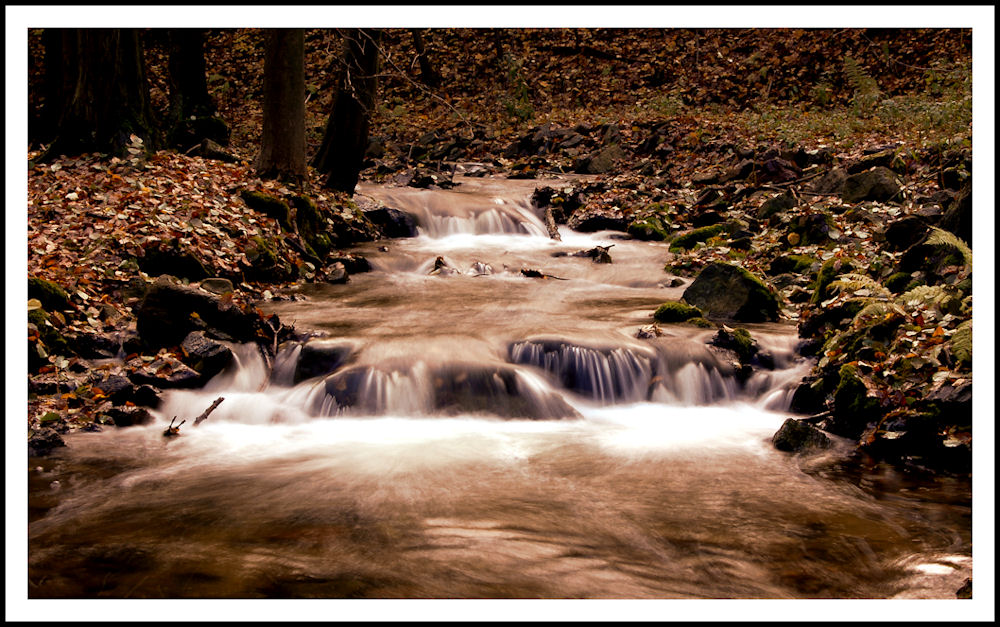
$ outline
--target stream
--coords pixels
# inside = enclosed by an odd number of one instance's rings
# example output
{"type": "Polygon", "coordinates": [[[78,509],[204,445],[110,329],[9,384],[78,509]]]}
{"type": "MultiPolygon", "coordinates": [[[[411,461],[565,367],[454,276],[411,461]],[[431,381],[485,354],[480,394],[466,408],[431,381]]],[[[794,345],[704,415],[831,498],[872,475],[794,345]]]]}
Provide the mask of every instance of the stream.
{"type": "Polygon", "coordinates": [[[637,339],[658,304],[681,297],[686,286],[666,287],[666,244],[632,240],[613,232],[577,233],[560,226],[561,241],[551,240],[529,197],[538,182],[461,178],[453,191],[363,186],[358,191],[411,214],[420,226],[419,237],[367,243],[356,248],[374,267],[342,284],[303,285],[300,299],[259,304],[287,324],[330,334],[317,345],[338,358],[326,371],[308,370],[303,345],[283,345],[271,365],[251,346],[234,346],[235,363],[201,389],[166,392],[153,425],[66,435],[67,446],[49,457],[29,460],[28,591],[29,598],[315,598],[898,599],[951,599],[972,571],[970,481],[907,475],[883,466],[859,474],[843,461],[851,444],[838,440],[825,452],[797,457],[774,449],[769,440],[787,417],[791,392],[811,364],[795,355],[796,329],[790,322],[746,325],[776,365],[740,382],[731,363],[706,344],[715,329],[663,324],[663,337],[637,339]],[[610,244],[611,265],[568,254],[610,244]],[[177,439],[161,436],[173,416],[188,419],[177,439]],[[220,396],[226,400],[197,428],[192,420],[220,396]],[[520,269],[537,269],[549,278],[524,277],[520,269]]]}

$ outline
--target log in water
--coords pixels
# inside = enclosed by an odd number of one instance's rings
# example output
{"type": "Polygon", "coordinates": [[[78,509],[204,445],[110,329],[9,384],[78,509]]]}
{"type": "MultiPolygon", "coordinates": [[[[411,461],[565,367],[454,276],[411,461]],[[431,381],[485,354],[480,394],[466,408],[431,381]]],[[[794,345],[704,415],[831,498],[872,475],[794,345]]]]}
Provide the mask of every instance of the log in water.
{"type": "Polygon", "coordinates": [[[883,466],[858,475],[842,462],[847,442],[809,457],[775,451],[769,440],[787,416],[790,392],[810,365],[795,355],[795,326],[787,324],[750,325],[752,333],[777,364],[741,382],[728,358],[706,346],[714,331],[683,325],[663,325],[666,336],[643,341],[635,336],[660,302],[679,298],[684,287],[664,287],[665,245],[562,230],[561,241],[551,239],[526,200],[531,190],[468,179],[455,191],[364,189],[416,217],[421,236],[360,247],[376,269],[341,285],[304,286],[305,300],[261,304],[289,324],[328,332],[337,349],[327,370],[310,360],[330,347],[285,344],[270,368],[253,347],[234,346],[237,360],[203,389],[167,393],[156,425],[67,436],[68,447],[49,459],[30,460],[29,589],[30,598],[589,598],[634,599],[952,598],[971,572],[971,493],[967,480],[905,476],[883,466]],[[196,430],[188,423],[174,439],[161,436],[171,416],[195,417],[220,396],[226,398],[196,430]],[[554,254],[614,243],[614,264],[554,254]],[[527,278],[520,269],[534,268],[567,281],[527,278]],[[459,272],[429,274],[439,256],[459,272]]]}

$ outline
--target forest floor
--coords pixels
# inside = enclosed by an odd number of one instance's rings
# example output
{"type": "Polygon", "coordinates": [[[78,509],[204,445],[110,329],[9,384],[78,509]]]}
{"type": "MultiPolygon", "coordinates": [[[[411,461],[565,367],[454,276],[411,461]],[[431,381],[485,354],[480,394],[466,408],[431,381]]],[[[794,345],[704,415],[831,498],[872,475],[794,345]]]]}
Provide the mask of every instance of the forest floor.
{"type": "MultiPolygon", "coordinates": [[[[855,438],[883,443],[898,439],[907,418],[947,408],[971,385],[971,356],[964,353],[966,329],[971,337],[971,253],[963,258],[960,240],[933,268],[915,267],[898,278],[910,245],[923,244],[971,178],[971,33],[957,30],[584,30],[562,29],[502,31],[454,29],[423,31],[428,60],[439,77],[433,87],[420,73],[411,31],[399,29],[383,33],[383,74],[364,180],[413,185],[421,173],[435,176],[426,185],[441,183],[456,162],[475,163],[489,176],[539,179],[572,172],[593,174],[598,183],[577,188],[577,223],[593,215],[621,221],[621,230],[654,219],[663,240],[724,224],[689,247],[676,248],[667,271],[690,277],[712,260],[736,263],[760,276],[777,277],[776,260],[808,261],[776,287],[784,319],[816,323],[801,335],[820,344],[816,376],[827,398],[843,391],[845,366],[887,417],[855,438]],[[838,189],[817,187],[836,168],[851,176],[879,166],[895,173],[899,189],[888,198],[845,199],[838,189]],[[892,320],[879,347],[860,346],[856,336],[892,320]],[[919,221],[918,232],[886,236],[889,227],[910,217],[919,221]],[[874,299],[886,304],[875,321],[859,314],[874,299]],[[834,275],[851,273],[854,283],[827,291],[834,275]],[[793,201],[771,214],[762,207],[783,194],[793,201]],[[844,311],[843,318],[819,324],[816,317],[829,310],[844,311]],[[733,245],[746,235],[751,245],[733,245]]],[[[324,190],[315,172],[301,189],[257,178],[252,168],[261,124],[262,45],[260,30],[211,31],[206,46],[209,88],[230,128],[232,164],[166,150],[147,155],[138,144],[130,157],[70,156],[28,168],[28,276],[52,281],[65,289],[65,305],[51,308],[29,334],[29,351],[52,329],[69,338],[121,335],[133,327],[143,285],[157,277],[143,270],[150,246],[179,241],[211,275],[233,279],[232,302],[253,313],[255,302],[280,297],[281,288],[297,281],[328,280],[332,268],[290,248],[281,246],[295,278],[253,281],[246,274],[254,241],[277,242],[284,231],[280,221],[249,208],[240,192],[253,189],[282,198],[307,193],[326,215],[350,222],[358,207],[349,197],[324,190]]],[[[186,354],[176,346],[97,365],[81,351],[58,351],[49,346],[30,375],[29,430],[47,426],[71,429],[105,422],[110,401],[100,382],[170,356],[183,363],[186,354]]],[[[319,145],[341,70],[341,36],[336,30],[311,30],[306,36],[307,130],[309,158],[319,145]]],[[[167,102],[165,50],[150,36],[146,50],[154,105],[162,112],[167,102]]],[[[960,420],[934,427],[938,445],[951,449],[971,447],[971,427],[960,420]]]]}

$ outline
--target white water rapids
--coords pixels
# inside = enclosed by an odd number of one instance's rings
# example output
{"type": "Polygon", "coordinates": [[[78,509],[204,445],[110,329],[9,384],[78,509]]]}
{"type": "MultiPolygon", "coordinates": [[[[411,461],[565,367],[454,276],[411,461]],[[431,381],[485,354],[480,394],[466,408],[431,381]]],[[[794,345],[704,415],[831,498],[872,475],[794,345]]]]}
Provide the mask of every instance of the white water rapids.
{"type": "Polygon", "coordinates": [[[366,187],[362,191],[414,216],[422,232],[417,238],[375,242],[357,248],[375,267],[344,285],[303,286],[304,300],[260,304],[287,323],[328,333],[344,357],[332,370],[298,380],[305,348],[286,344],[270,367],[252,347],[235,347],[235,364],[201,390],[168,392],[153,425],[69,436],[69,447],[30,473],[29,594],[36,598],[581,598],[638,599],[951,598],[972,571],[969,486],[957,480],[912,478],[881,466],[862,476],[841,466],[844,442],[817,456],[797,457],[773,449],[770,438],[786,418],[791,391],[810,365],[794,354],[796,328],[789,324],[748,325],[777,366],[740,383],[729,360],[706,344],[715,330],[664,324],[665,336],[645,341],[635,337],[660,302],[680,298],[684,288],[663,287],[666,245],[561,229],[562,241],[551,240],[527,199],[532,188],[510,182],[464,180],[454,192],[366,187]],[[551,253],[569,252],[611,245],[612,265],[551,253]],[[172,416],[188,418],[179,438],[160,435],[172,416]],[[220,396],[226,400],[196,428],[191,420],[220,396]],[[454,272],[429,273],[440,256],[454,272]],[[555,278],[528,278],[520,269],[536,269],[555,278]]]}

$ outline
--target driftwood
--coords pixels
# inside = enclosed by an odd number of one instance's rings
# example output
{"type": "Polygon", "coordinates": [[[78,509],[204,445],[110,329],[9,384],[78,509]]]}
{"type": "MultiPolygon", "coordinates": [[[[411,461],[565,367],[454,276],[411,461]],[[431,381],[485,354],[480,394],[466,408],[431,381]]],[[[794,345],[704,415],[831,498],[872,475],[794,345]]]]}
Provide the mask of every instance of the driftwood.
{"type": "Polygon", "coordinates": [[[544,222],[550,238],[554,240],[561,241],[561,237],[553,215],[551,207],[546,207],[544,214],[544,222]]]}
{"type": "Polygon", "coordinates": [[[555,275],[546,274],[534,269],[527,269],[521,268],[520,273],[524,276],[530,278],[535,278],[563,280],[570,280],[565,278],[554,276],[555,275]]]}
{"type": "Polygon", "coordinates": [[[209,414],[224,400],[224,397],[219,397],[213,402],[211,406],[195,419],[193,424],[196,426],[201,422],[208,418],[209,414]]]}

